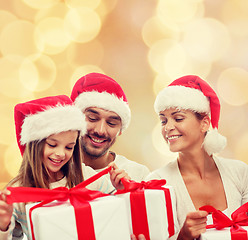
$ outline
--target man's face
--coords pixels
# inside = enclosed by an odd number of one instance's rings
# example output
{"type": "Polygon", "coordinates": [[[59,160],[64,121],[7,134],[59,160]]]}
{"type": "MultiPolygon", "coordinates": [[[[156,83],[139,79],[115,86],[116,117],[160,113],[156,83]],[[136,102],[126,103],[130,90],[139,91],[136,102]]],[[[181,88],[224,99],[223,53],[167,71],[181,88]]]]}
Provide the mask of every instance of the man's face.
{"type": "Polygon", "coordinates": [[[96,157],[100,157],[104,155],[114,143],[116,141],[116,137],[121,134],[121,126],[122,128],[121,118],[116,113],[99,108],[95,107],[90,107],[85,110],[85,114],[87,123],[87,134],[82,137],[82,145],[85,153],[91,156],[96,157]]]}

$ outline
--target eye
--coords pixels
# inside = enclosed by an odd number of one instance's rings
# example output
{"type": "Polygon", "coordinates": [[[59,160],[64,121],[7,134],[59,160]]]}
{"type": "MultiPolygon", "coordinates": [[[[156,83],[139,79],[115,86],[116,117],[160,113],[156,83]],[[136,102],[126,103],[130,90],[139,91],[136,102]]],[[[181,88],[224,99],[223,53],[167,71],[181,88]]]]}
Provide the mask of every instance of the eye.
{"type": "Polygon", "coordinates": [[[97,119],[97,117],[90,115],[92,116],[87,116],[88,120],[91,121],[96,121],[97,119]]]}
{"type": "Polygon", "coordinates": [[[180,122],[184,120],[184,118],[182,117],[176,117],[175,120],[176,122],[180,122]]]}
{"type": "Polygon", "coordinates": [[[167,121],[167,119],[160,119],[161,124],[162,126],[166,125],[167,121]]]}
{"type": "Polygon", "coordinates": [[[66,147],[67,150],[73,150],[75,148],[73,147],[66,147]]]}
{"type": "Polygon", "coordinates": [[[48,146],[52,148],[53,148],[57,146],[55,144],[51,144],[47,142],[46,142],[48,146]]]}
{"type": "Polygon", "coordinates": [[[116,126],[118,124],[114,122],[108,122],[107,121],[108,125],[112,126],[116,126]]]}

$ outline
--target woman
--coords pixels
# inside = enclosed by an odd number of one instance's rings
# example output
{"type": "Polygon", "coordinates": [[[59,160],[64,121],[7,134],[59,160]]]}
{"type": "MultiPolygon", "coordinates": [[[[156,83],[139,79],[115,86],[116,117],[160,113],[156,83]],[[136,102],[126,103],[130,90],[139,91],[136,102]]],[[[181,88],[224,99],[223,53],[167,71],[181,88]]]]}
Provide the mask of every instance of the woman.
{"type": "Polygon", "coordinates": [[[240,206],[244,203],[248,201],[248,166],[241,161],[222,158],[214,155],[225,147],[226,143],[226,139],[218,133],[218,125],[220,113],[220,102],[215,92],[207,83],[197,76],[189,75],[180,78],[174,81],[159,93],[155,101],[154,108],[159,115],[162,126],[162,134],[172,152],[177,152],[179,157],[162,168],[155,171],[148,176],[146,180],[153,179],[166,179],[168,185],[174,186],[177,200],[177,212],[180,229],[177,239],[197,239],[206,230],[207,218],[207,212],[197,210],[204,205],[211,205],[229,215],[240,206]]]}

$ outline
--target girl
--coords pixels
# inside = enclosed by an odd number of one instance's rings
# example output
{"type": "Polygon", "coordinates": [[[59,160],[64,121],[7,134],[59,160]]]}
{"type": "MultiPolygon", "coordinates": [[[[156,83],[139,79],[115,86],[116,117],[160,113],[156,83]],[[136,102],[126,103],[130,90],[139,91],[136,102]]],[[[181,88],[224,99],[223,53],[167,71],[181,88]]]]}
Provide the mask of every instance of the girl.
{"type": "Polygon", "coordinates": [[[218,133],[218,126],[220,110],[220,102],[215,92],[207,83],[197,76],[189,75],[180,78],[174,81],[159,93],[154,104],[155,110],[159,115],[162,126],[162,134],[169,147],[172,152],[178,152],[178,157],[164,167],[155,171],[148,176],[147,180],[157,178],[165,178],[168,184],[174,187],[177,200],[177,212],[179,224],[181,229],[177,239],[196,239],[206,230],[207,216],[207,212],[197,210],[204,205],[211,205],[217,209],[223,211],[229,216],[235,210],[243,204],[248,201],[248,166],[242,161],[226,159],[214,155],[225,147],[226,139],[218,133]]]}
{"type": "MultiPolygon", "coordinates": [[[[21,152],[23,160],[18,174],[7,186],[17,186],[43,188],[48,188],[50,189],[63,186],[70,188],[74,187],[85,179],[95,174],[95,171],[89,167],[82,166],[82,156],[80,150],[79,135],[86,133],[86,124],[83,114],[78,108],[74,106],[70,98],[64,95],[55,96],[38,99],[16,105],[14,110],[17,142],[21,152]]],[[[9,192],[5,190],[0,193],[0,239],[11,239],[15,236],[20,237],[23,231],[28,237],[27,223],[24,203],[15,203],[13,206],[6,203],[6,195],[9,192]]],[[[91,190],[100,190],[107,193],[111,186],[108,181],[100,179],[87,186],[91,190]]],[[[119,179],[126,174],[119,170],[111,170],[113,183],[118,189],[119,179]]]]}

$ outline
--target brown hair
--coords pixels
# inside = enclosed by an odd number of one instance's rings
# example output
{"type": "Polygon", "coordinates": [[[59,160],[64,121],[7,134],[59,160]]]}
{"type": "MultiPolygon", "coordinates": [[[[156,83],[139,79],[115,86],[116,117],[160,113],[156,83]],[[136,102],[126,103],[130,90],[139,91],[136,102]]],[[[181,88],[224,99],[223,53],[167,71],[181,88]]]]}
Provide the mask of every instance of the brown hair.
{"type": "MultiPolygon", "coordinates": [[[[46,168],[43,163],[42,158],[43,160],[43,155],[44,147],[46,139],[41,140],[43,141],[34,141],[27,144],[24,152],[23,157],[22,163],[17,176],[9,182],[8,186],[15,184],[13,183],[18,183],[18,186],[27,187],[45,188],[49,188],[49,174],[46,168]]],[[[78,136],[71,159],[60,169],[63,173],[67,180],[66,187],[71,188],[75,186],[84,180],[82,170],[82,159],[83,155],[81,151],[80,141],[78,136]]]]}

